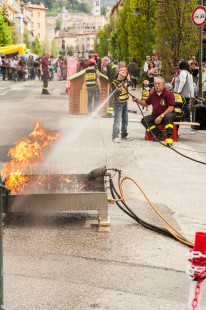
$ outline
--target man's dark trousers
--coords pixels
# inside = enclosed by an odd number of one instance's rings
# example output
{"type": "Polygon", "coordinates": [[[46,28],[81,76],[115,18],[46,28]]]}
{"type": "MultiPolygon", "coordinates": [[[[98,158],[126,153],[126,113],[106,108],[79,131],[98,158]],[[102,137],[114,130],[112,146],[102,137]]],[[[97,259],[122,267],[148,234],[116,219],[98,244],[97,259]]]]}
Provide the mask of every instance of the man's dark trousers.
{"type": "MultiPolygon", "coordinates": [[[[145,120],[143,117],[141,121],[142,124],[146,129],[149,133],[150,131],[155,135],[157,135],[160,131],[155,123],[155,119],[158,117],[156,116],[152,114],[152,115],[145,116],[145,120]],[[147,121],[147,125],[146,123],[147,121]]],[[[161,124],[165,124],[165,127],[167,135],[168,136],[170,137],[173,133],[173,124],[175,120],[176,116],[176,113],[174,112],[170,112],[172,113],[168,113],[162,120],[161,124]]]]}
{"type": "Polygon", "coordinates": [[[42,75],[43,87],[42,94],[44,94],[48,93],[48,71],[47,70],[43,70],[43,77],[42,75]]]}

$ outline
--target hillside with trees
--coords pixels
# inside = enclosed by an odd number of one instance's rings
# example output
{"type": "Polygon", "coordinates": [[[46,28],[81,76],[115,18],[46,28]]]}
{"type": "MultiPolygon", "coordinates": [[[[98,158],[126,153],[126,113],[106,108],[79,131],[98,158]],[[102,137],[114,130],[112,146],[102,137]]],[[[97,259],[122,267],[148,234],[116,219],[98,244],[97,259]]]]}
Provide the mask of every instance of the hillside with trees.
{"type": "MultiPolygon", "coordinates": [[[[77,12],[81,12],[88,13],[91,11],[92,7],[92,0],[84,1],[81,2],[81,3],[77,0],[29,0],[24,0],[23,2],[25,3],[30,2],[33,4],[38,4],[43,3],[48,10],[48,14],[46,15],[54,15],[61,11],[63,6],[65,6],[67,10],[77,12]]],[[[100,3],[103,10],[108,6],[114,6],[112,5],[116,3],[116,0],[100,0],[100,3]]]]}

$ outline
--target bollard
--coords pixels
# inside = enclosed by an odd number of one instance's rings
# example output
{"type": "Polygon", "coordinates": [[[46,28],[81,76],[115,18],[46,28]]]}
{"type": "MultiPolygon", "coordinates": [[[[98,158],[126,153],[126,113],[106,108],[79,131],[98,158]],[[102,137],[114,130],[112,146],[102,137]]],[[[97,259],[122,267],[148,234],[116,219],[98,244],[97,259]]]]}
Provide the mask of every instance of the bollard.
{"type": "Polygon", "coordinates": [[[200,310],[201,293],[201,287],[202,283],[206,276],[206,233],[201,232],[197,232],[196,235],[195,240],[195,244],[194,249],[191,250],[189,254],[189,263],[187,267],[186,272],[188,276],[191,280],[190,285],[189,295],[188,306],[187,310],[200,310]]]}

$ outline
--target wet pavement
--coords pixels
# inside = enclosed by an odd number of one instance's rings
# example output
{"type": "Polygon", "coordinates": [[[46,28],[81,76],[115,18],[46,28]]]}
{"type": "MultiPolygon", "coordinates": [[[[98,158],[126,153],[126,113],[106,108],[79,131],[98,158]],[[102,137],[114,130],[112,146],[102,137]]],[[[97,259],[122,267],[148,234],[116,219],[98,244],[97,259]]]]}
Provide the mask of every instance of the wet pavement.
{"type": "MultiPolygon", "coordinates": [[[[87,310],[91,309],[146,310],[156,309],[167,310],[186,310],[189,288],[189,281],[185,273],[189,248],[179,242],[143,228],[114,205],[109,205],[109,214],[111,225],[111,233],[99,233],[96,211],[84,212],[58,212],[46,213],[12,214],[7,219],[4,231],[4,304],[9,310],[41,310],[61,309],[87,310]]],[[[133,177],[138,183],[158,210],[170,222],[187,237],[193,241],[196,231],[205,231],[206,226],[205,187],[205,166],[188,160],[172,151],[159,145],[144,140],[144,130],[140,124],[129,123],[129,132],[134,141],[123,141],[119,144],[114,144],[111,139],[113,119],[69,115],[69,97],[64,93],[65,82],[52,81],[49,86],[52,96],[40,96],[42,83],[37,81],[23,83],[1,82],[0,93],[1,110],[0,115],[0,125],[1,129],[0,144],[1,166],[8,160],[7,155],[9,149],[16,141],[28,136],[33,129],[37,118],[46,129],[60,131],[63,137],[54,143],[50,152],[45,153],[45,160],[38,168],[39,173],[47,172],[55,174],[88,173],[93,169],[105,165],[109,168],[121,168],[124,176],[133,177]]],[[[190,129],[180,128],[180,140],[173,146],[183,153],[199,160],[206,161],[205,131],[195,132],[190,129]]],[[[127,181],[124,186],[126,201],[135,213],[143,219],[155,225],[166,226],[145,200],[141,193],[131,182],[127,181]]],[[[130,114],[130,118],[141,119],[140,111],[136,114],[130,114]]],[[[206,306],[206,295],[203,290],[202,309],[206,306]]],[[[129,108],[137,108],[130,99],[129,108]]],[[[117,174],[113,179],[117,187],[117,174]]],[[[135,90],[134,94],[140,95],[135,90]]]]}

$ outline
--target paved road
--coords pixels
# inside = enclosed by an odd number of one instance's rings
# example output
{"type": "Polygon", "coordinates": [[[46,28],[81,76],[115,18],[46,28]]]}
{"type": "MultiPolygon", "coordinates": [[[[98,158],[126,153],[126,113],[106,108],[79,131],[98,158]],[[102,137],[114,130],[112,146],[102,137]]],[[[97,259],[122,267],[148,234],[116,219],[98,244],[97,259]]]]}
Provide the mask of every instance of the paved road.
{"type": "MultiPolygon", "coordinates": [[[[189,281],[185,273],[188,248],[177,242],[141,227],[112,204],[109,208],[111,233],[99,233],[96,212],[66,213],[55,212],[43,215],[35,214],[15,214],[4,228],[4,286],[5,306],[11,310],[39,310],[64,309],[85,310],[89,309],[108,310],[137,310],[165,309],[186,310],[187,304],[189,281]]],[[[50,152],[46,154],[45,160],[39,169],[47,170],[53,173],[86,173],[99,166],[117,167],[123,170],[123,175],[131,176],[137,181],[160,212],[185,235],[194,241],[195,231],[205,231],[206,216],[205,195],[205,166],[192,162],[161,146],[144,140],[144,131],[140,124],[129,123],[129,132],[134,138],[133,142],[124,141],[120,144],[113,144],[111,140],[112,120],[103,118],[88,120],[88,116],[77,116],[69,115],[68,96],[64,94],[65,82],[52,81],[49,86],[52,96],[41,97],[41,81],[18,83],[0,81],[0,125],[1,129],[0,144],[1,166],[8,160],[7,153],[15,141],[28,136],[32,130],[37,117],[43,126],[50,130],[60,130],[63,138],[54,144],[50,152]]],[[[180,129],[181,138],[174,146],[187,155],[200,160],[206,160],[205,132],[194,132],[188,129],[180,129]]],[[[156,225],[164,225],[132,183],[125,183],[125,194],[127,202],[136,213],[144,219],[156,225]]],[[[203,291],[202,308],[206,307],[206,295],[203,291]]],[[[130,117],[140,119],[139,113],[130,117]]],[[[130,108],[135,106],[130,102],[130,108]]]]}

